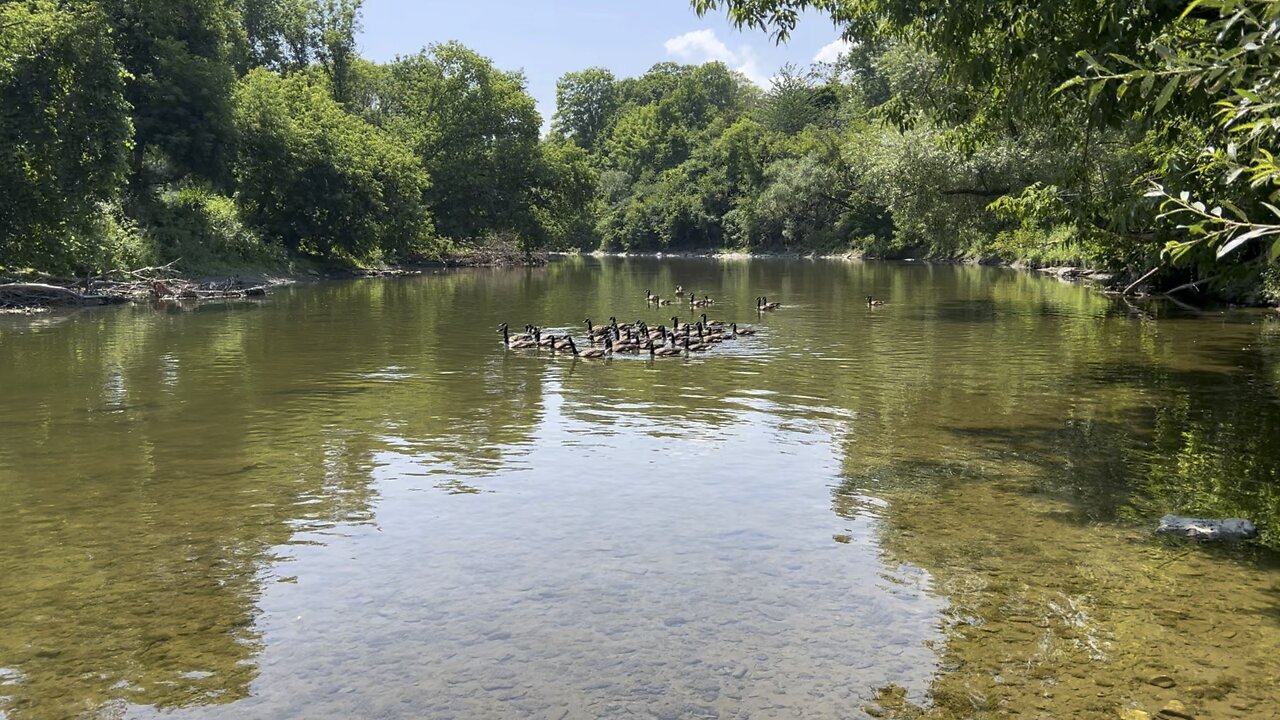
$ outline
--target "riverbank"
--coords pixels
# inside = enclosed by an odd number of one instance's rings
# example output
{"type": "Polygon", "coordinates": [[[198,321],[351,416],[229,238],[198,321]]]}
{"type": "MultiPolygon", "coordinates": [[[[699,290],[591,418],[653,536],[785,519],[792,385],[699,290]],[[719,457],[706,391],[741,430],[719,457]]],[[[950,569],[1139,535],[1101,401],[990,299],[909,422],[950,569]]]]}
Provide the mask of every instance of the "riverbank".
{"type": "Polygon", "coordinates": [[[160,266],[86,274],[83,278],[60,277],[33,270],[0,272],[0,312],[11,313],[39,312],[54,307],[88,307],[150,301],[198,301],[264,297],[274,288],[304,282],[381,277],[411,276],[453,268],[539,266],[549,261],[546,253],[524,251],[513,245],[462,245],[437,257],[417,258],[395,265],[364,267],[319,262],[305,258],[296,258],[286,266],[248,266],[229,273],[214,274],[181,272],[179,259],[160,266]]]}
{"type": "MultiPolygon", "coordinates": [[[[588,254],[594,257],[626,257],[740,260],[758,259],[827,260],[858,262],[862,261],[996,266],[1051,275],[1063,281],[1089,283],[1096,285],[1106,292],[1118,292],[1130,286],[1134,278],[1125,274],[1077,265],[1039,265],[1023,261],[1008,262],[998,258],[956,258],[924,257],[889,258],[872,256],[854,252],[839,253],[721,250],[710,249],[667,252],[618,252],[596,251],[588,254]]],[[[1131,294],[1139,296],[1156,294],[1143,287],[1131,289],[1131,294]]],[[[571,257],[580,253],[551,253],[555,256],[571,257]]]]}

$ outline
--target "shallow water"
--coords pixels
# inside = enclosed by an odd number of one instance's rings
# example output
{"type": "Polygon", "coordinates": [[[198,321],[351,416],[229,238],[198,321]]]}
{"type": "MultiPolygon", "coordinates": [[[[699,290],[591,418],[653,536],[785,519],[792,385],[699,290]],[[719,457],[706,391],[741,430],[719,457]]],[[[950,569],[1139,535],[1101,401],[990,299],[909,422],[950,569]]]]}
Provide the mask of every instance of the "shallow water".
{"type": "Polygon", "coordinates": [[[1251,311],[1195,316],[1160,307],[1135,308],[1056,280],[992,268],[795,261],[578,260],[534,270],[479,271],[289,288],[266,300],[185,309],[140,307],[0,322],[0,718],[57,718],[896,717],[1114,717],[1179,701],[1196,717],[1253,718],[1280,714],[1280,392],[1280,322],[1251,311]],[[757,326],[761,333],[687,359],[585,361],[503,349],[493,329],[499,321],[579,330],[583,318],[658,321],[674,313],[645,307],[645,290],[666,294],[678,283],[722,300],[708,314],[757,326]],[[1224,549],[1154,541],[1149,530],[1164,512],[1249,516],[1265,528],[1261,542],[1224,549]],[[786,307],[757,319],[752,299],[763,293],[786,307]],[[888,299],[886,307],[867,308],[867,293],[888,299]]]}

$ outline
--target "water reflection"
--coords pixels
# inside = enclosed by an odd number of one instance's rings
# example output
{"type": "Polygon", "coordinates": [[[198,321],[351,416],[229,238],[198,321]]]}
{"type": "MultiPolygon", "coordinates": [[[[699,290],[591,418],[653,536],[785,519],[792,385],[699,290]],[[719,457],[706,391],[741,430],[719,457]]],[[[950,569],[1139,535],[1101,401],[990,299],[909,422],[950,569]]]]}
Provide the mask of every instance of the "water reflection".
{"type": "Polygon", "coordinates": [[[991,714],[1103,717],[1176,699],[1211,717],[1250,717],[1276,702],[1279,571],[1267,550],[1217,552],[1151,543],[1144,527],[1164,511],[1242,514],[1259,520],[1273,549],[1280,504],[1276,325],[1245,314],[1207,323],[1153,309],[1144,321],[1102,297],[1057,281],[993,269],[865,264],[574,259],[539,270],[490,271],[296,288],[261,304],[194,309],[134,308],[0,326],[0,492],[6,516],[0,526],[0,716],[28,719],[86,716],[299,717],[897,716],[970,717],[991,714]],[[760,336],[691,360],[590,362],[502,350],[492,329],[502,321],[578,329],[583,318],[660,321],[671,312],[646,308],[643,291],[679,284],[722,300],[710,315],[759,325],[760,336]],[[756,318],[753,297],[782,298],[786,309],[756,318]],[[1173,689],[1148,684],[1156,674],[1176,679],[1173,689]],[[865,294],[887,297],[886,307],[866,308],[865,294]]]}

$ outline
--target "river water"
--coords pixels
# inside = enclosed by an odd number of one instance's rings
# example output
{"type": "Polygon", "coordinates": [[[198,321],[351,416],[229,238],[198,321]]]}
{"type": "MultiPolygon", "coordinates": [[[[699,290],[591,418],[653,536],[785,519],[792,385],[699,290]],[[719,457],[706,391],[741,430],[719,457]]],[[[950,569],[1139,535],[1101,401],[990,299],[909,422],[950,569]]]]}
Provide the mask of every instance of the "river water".
{"type": "Polygon", "coordinates": [[[543,269],[479,270],[287,288],[262,301],[114,309],[0,321],[0,717],[15,720],[78,718],[863,718],[1114,718],[1176,702],[1197,719],[1280,716],[1280,321],[1257,311],[1191,313],[1164,306],[1135,307],[1053,279],[1001,269],[903,264],[573,258],[543,269]],[[686,358],[617,357],[600,362],[504,348],[494,329],[501,321],[572,330],[585,348],[583,320],[691,318],[688,308],[649,308],[645,291],[669,295],[677,284],[720,300],[707,314],[751,325],[760,332],[686,358]],[[1156,540],[1150,530],[1164,512],[1250,517],[1265,529],[1259,542],[1223,549],[1156,540]],[[783,302],[783,309],[757,317],[755,296],[783,302]]]}

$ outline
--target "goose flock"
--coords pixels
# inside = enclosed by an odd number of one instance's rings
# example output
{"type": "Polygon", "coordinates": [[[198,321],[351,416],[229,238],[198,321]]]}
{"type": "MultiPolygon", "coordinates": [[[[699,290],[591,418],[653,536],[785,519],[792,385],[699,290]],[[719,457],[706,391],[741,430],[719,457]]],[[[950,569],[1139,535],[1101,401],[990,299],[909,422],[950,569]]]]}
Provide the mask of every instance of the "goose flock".
{"type": "MultiPolygon", "coordinates": [[[[541,326],[526,325],[523,333],[513,333],[508,323],[503,322],[496,331],[502,334],[504,347],[510,350],[547,350],[553,353],[568,353],[575,357],[587,359],[603,359],[615,354],[640,355],[647,352],[652,358],[678,357],[710,351],[719,344],[757,335],[755,329],[732,322],[709,319],[706,312],[701,312],[692,322],[681,322],[678,316],[672,316],[670,325],[663,324],[653,327],[643,320],[620,324],[616,317],[610,317],[608,324],[596,325],[589,318],[584,320],[585,330],[584,344],[580,347],[571,334],[543,333],[541,326]]],[[[704,309],[716,304],[708,295],[698,296],[692,294],[681,304],[687,304],[691,310],[704,309]]],[[[757,313],[769,312],[782,308],[781,303],[768,301],[767,297],[757,297],[756,304],[757,313]]],[[[646,304],[651,307],[671,305],[672,301],[646,292],[646,304]]],[[[681,298],[685,296],[684,288],[677,286],[675,295],[681,298]]]]}

